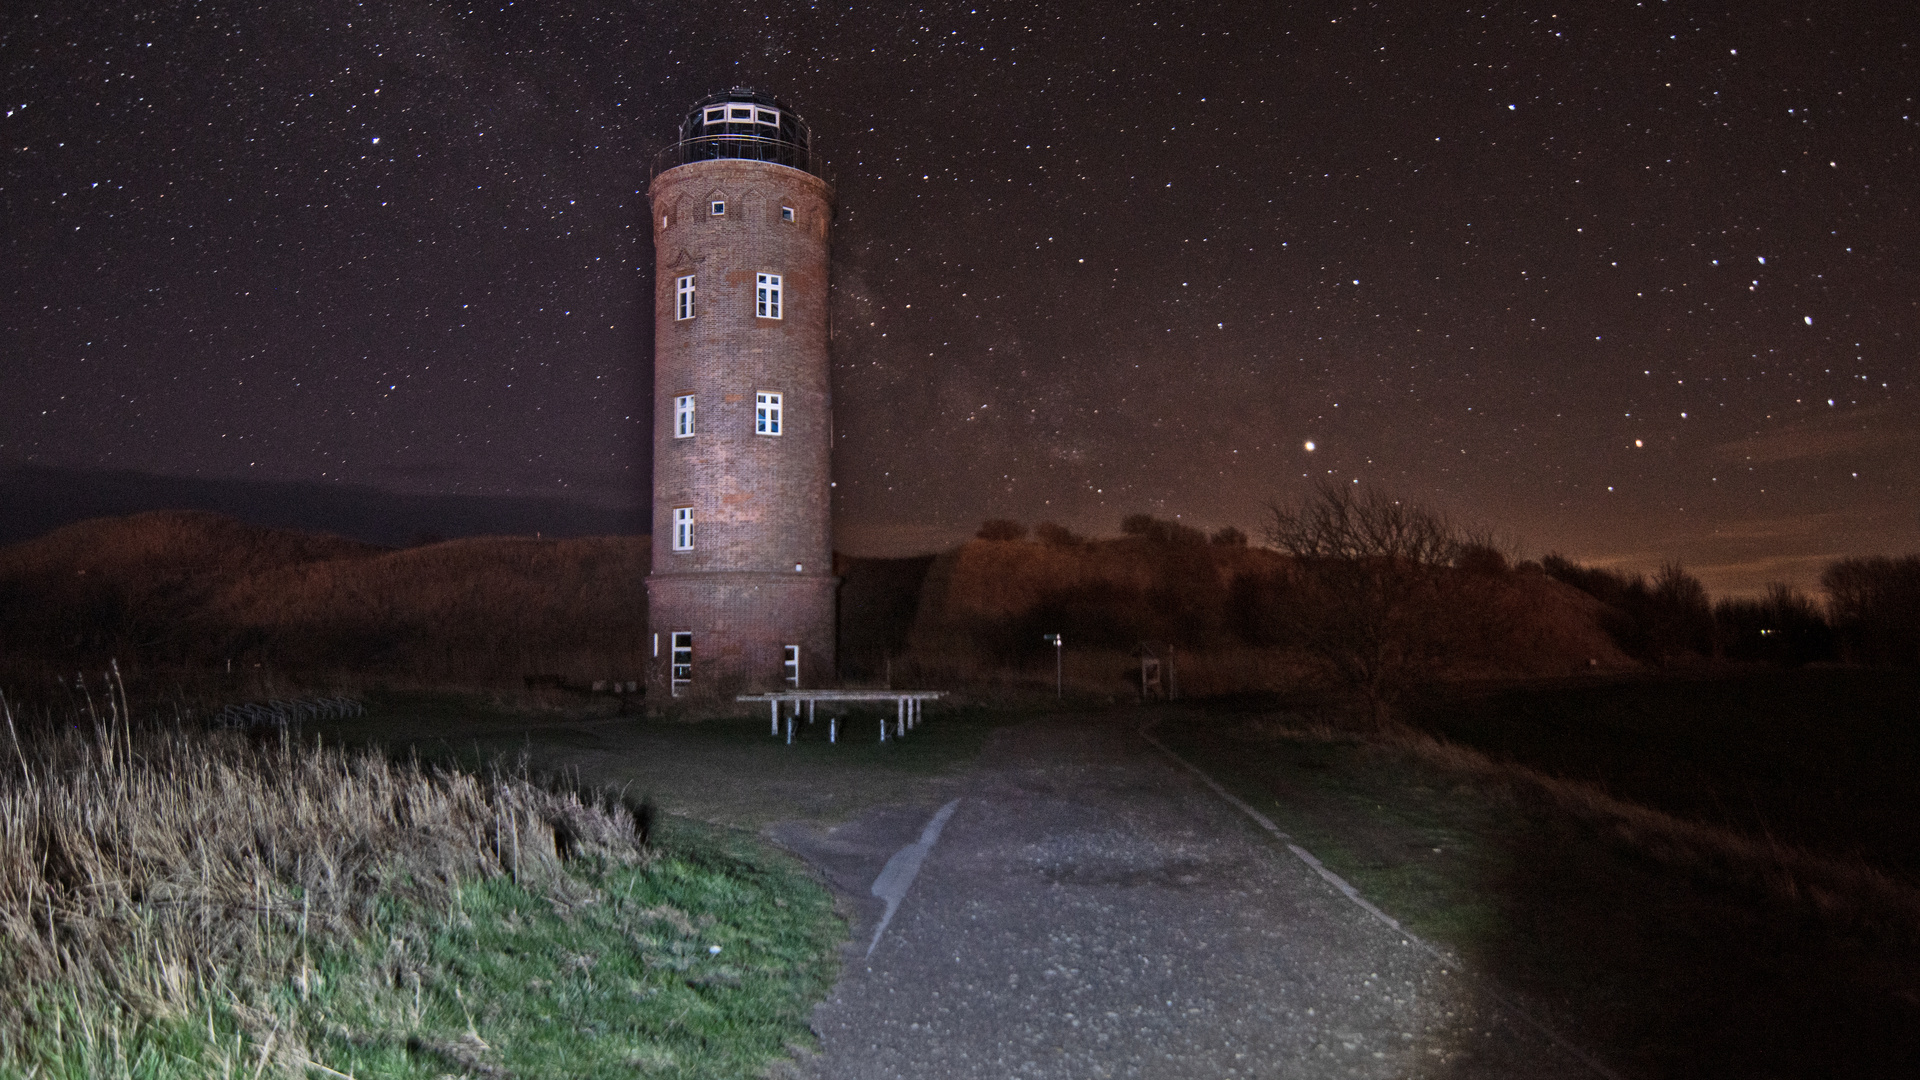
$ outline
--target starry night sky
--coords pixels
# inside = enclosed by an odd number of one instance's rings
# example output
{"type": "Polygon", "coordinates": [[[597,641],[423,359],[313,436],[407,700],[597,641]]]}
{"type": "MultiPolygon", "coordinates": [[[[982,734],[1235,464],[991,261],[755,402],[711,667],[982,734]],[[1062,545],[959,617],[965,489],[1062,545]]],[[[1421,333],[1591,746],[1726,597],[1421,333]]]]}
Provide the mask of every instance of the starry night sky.
{"type": "Polygon", "coordinates": [[[839,189],[835,244],[838,546],[863,555],[933,550],[999,515],[1110,535],[1131,511],[1257,531],[1264,501],[1297,498],[1312,475],[1373,483],[1506,533],[1521,549],[1643,569],[1678,557],[1720,594],[1814,580],[1828,557],[1920,550],[1920,22],[1907,4],[1204,4],[344,4],[71,5],[13,5],[0,28],[5,227],[0,464],[142,470],[178,477],[345,481],[405,492],[552,496],[629,506],[647,500],[653,259],[644,191],[650,162],[693,101],[736,84],[779,95],[809,121],[839,189]]]}

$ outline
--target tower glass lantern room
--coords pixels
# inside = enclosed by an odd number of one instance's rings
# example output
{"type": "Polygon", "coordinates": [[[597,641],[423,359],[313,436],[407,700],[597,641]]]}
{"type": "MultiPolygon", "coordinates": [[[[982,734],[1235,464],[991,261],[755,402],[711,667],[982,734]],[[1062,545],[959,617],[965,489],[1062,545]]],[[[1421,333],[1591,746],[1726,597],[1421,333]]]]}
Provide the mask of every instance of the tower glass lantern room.
{"type": "Polygon", "coordinates": [[[786,166],[821,175],[812,153],[809,127],[797,114],[776,99],[742,87],[705,98],[692,109],[680,125],[678,142],[662,151],[655,163],[655,174],[664,169],[693,162],[720,159],[756,160],[786,166]]]}

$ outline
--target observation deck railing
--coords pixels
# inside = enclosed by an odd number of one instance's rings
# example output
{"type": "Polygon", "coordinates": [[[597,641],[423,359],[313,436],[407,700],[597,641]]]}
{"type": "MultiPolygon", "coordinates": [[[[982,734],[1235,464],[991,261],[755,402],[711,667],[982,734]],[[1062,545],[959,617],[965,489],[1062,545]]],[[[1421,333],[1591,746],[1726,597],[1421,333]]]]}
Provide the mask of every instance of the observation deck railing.
{"type": "Polygon", "coordinates": [[[664,148],[654,156],[649,176],[650,180],[662,172],[680,165],[710,160],[754,160],[798,169],[816,176],[832,184],[833,180],[823,161],[806,146],[785,140],[758,136],[723,134],[682,140],[664,148]]]}

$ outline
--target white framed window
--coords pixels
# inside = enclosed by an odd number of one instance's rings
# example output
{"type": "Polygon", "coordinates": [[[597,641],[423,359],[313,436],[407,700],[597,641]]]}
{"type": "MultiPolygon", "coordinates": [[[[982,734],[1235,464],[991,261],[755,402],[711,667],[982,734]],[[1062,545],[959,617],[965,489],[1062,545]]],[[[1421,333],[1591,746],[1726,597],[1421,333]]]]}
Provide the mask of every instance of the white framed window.
{"type": "Polygon", "coordinates": [[[675,631],[671,633],[670,680],[670,693],[676,697],[681,687],[691,682],[693,671],[693,636],[691,631],[675,631]]]}
{"type": "Polygon", "coordinates": [[[795,689],[800,689],[800,646],[796,644],[789,644],[784,646],[784,669],[785,681],[795,689]]]}
{"type": "Polygon", "coordinates": [[[777,274],[759,273],[756,277],[756,298],[755,313],[758,318],[782,319],[782,276],[777,274]]]}
{"type": "Polygon", "coordinates": [[[684,320],[694,318],[695,310],[696,275],[684,275],[676,278],[675,295],[675,320],[684,320]]]}
{"type": "Polygon", "coordinates": [[[783,429],[783,407],[782,394],[775,392],[757,392],[756,396],[755,411],[755,434],[780,435],[783,429]]]}
{"type": "Polygon", "coordinates": [[[728,124],[754,124],[777,129],[780,123],[780,110],[748,103],[734,103],[704,107],[702,118],[703,125],[728,124]]]}
{"type": "Polygon", "coordinates": [[[688,394],[676,396],[674,400],[674,438],[691,438],[695,433],[695,395],[688,394]]]}
{"type": "Polygon", "coordinates": [[[726,212],[726,204],[724,200],[713,200],[710,204],[710,213],[714,216],[723,216],[726,212]]]}
{"type": "Polygon", "coordinates": [[[690,551],[694,549],[694,508],[686,506],[673,508],[672,533],[672,549],[676,551],[690,551]]]}
{"type": "Polygon", "coordinates": [[[793,222],[795,219],[795,213],[794,208],[787,206],[780,207],[780,219],[784,222],[793,222]]]}

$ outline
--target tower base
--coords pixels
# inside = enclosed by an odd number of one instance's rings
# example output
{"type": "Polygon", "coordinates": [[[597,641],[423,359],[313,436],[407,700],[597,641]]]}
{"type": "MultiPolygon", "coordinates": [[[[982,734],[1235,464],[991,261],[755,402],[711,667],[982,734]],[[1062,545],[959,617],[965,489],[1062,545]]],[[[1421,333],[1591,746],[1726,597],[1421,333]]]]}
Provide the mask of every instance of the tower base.
{"type": "Polygon", "coordinates": [[[830,686],[837,680],[835,607],[839,580],[836,576],[758,572],[696,572],[681,574],[654,574],[647,579],[650,630],[653,640],[648,675],[648,700],[659,704],[674,699],[729,700],[736,694],[795,688],[816,688],[830,686]]]}

